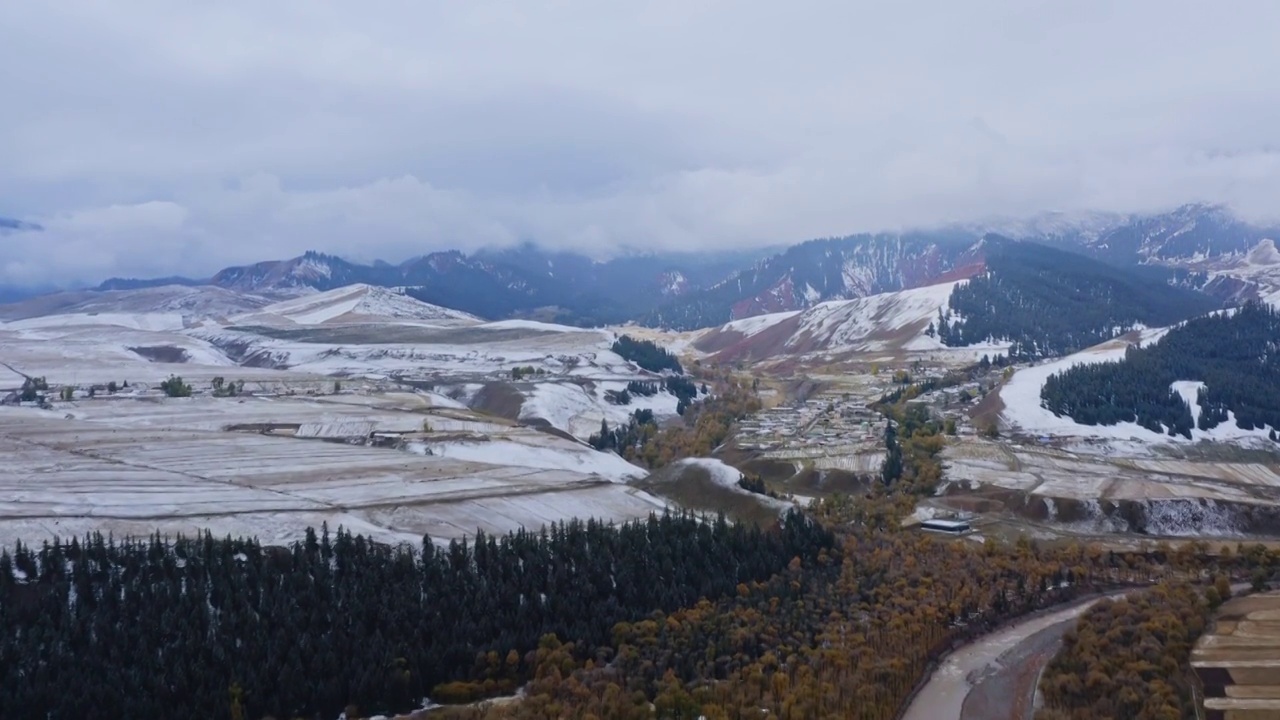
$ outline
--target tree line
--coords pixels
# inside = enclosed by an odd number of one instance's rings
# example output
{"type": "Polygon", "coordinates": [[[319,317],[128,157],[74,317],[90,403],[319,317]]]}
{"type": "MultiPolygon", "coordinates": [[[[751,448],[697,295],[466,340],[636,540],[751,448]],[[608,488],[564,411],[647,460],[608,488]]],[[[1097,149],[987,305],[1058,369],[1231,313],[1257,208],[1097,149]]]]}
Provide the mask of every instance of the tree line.
{"type": "MultiPolygon", "coordinates": [[[[837,497],[822,502],[813,513],[837,533],[838,544],[812,559],[797,559],[769,581],[744,584],[729,596],[615,625],[612,642],[605,648],[588,648],[545,637],[534,659],[538,666],[521,702],[486,708],[456,708],[441,714],[442,720],[678,719],[741,720],[768,717],[784,720],[889,720],[898,716],[911,693],[934,662],[947,651],[1019,615],[1105,589],[1186,574],[1205,566],[1199,550],[1151,547],[1145,552],[1114,552],[1076,543],[1048,546],[1025,540],[1012,544],[941,539],[902,527],[901,519],[915,503],[904,494],[878,489],[868,498],[837,497]]],[[[1230,560],[1231,572],[1242,573],[1253,562],[1275,570],[1276,556],[1261,547],[1230,560]]],[[[1121,714],[1089,717],[1139,717],[1121,714]]]]}
{"type": "MultiPolygon", "coordinates": [[[[661,383],[654,381],[629,381],[623,390],[605,390],[604,399],[611,404],[625,406],[630,404],[634,397],[651,397],[664,390],[677,398],[677,414],[683,415],[690,405],[697,400],[699,393],[698,385],[686,376],[672,375],[664,378],[661,383]]],[[[707,386],[704,382],[700,388],[703,395],[709,393],[707,386]]]]}
{"type": "Polygon", "coordinates": [[[1095,720],[1101,718],[1133,718],[1137,720],[1195,720],[1198,716],[1189,659],[1194,644],[1207,625],[1213,608],[1231,594],[1226,576],[1220,576],[1216,585],[1203,590],[1183,581],[1164,582],[1151,589],[1126,598],[1101,601],[1088,610],[1064,638],[1062,648],[1045,669],[1039,685],[1045,704],[1035,715],[1036,720],[1095,720]]]}
{"type": "Polygon", "coordinates": [[[1189,320],[1147,347],[1129,347],[1122,362],[1079,365],[1050,376],[1040,391],[1043,407],[1087,425],[1111,425],[1121,422],[1135,422],[1153,431],[1191,438],[1193,427],[1208,431],[1234,415],[1235,423],[1241,429],[1270,429],[1273,440],[1280,425],[1280,328],[1280,313],[1265,303],[1250,301],[1235,311],[1189,320]],[[1199,381],[1205,383],[1197,393],[1198,419],[1185,399],[1170,386],[1177,381],[1199,381]]]}
{"type": "Polygon", "coordinates": [[[761,403],[755,391],[748,385],[726,375],[717,379],[714,393],[705,396],[699,401],[685,407],[679,422],[660,428],[651,410],[639,409],[634,411],[626,424],[612,427],[603,419],[600,431],[588,437],[589,444],[599,450],[613,451],[628,461],[653,469],[684,457],[706,457],[729,437],[737,421],[760,409],[761,403]]]}
{"type": "Polygon", "coordinates": [[[612,351],[627,361],[633,362],[642,369],[656,373],[670,371],[676,374],[684,374],[684,369],[676,356],[653,342],[648,340],[637,339],[625,334],[617,338],[611,347],[612,351]]]}
{"type": "Polygon", "coordinates": [[[795,512],[770,531],[685,514],[656,516],[620,525],[576,521],[500,537],[485,535],[439,547],[425,537],[421,549],[387,547],[348,532],[308,531],[305,540],[284,548],[264,547],[255,540],[190,538],[117,541],[99,536],[0,553],[0,693],[0,717],[84,720],[132,717],[335,717],[344,710],[388,713],[412,709],[425,695],[460,701],[513,690],[535,675],[529,655],[547,633],[587,649],[609,645],[616,625],[733,594],[740,585],[766,581],[797,557],[808,563],[834,543],[829,531],[795,512]]]}

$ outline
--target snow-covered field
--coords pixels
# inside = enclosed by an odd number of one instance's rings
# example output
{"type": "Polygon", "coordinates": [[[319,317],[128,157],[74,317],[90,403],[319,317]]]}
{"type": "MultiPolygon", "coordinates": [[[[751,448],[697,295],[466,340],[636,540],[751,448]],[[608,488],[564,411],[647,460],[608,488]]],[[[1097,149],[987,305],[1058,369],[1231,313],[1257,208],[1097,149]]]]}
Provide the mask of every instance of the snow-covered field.
{"type": "Polygon", "coordinates": [[[604,391],[624,389],[629,380],[656,380],[609,350],[617,332],[520,321],[490,322],[422,303],[392,290],[355,286],[271,303],[262,297],[233,302],[222,290],[177,289],[120,295],[115,312],[104,294],[45,301],[71,311],[33,317],[31,308],[10,308],[11,322],[0,323],[0,398],[21,386],[25,377],[45,377],[50,385],[49,408],[0,406],[0,451],[8,462],[0,472],[0,544],[101,531],[122,534],[195,532],[199,528],[279,542],[300,537],[306,527],[328,522],[389,541],[456,538],[480,528],[493,534],[578,517],[633,519],[664,507],[665,502],[625,483],[646,473],[612,454],[597,452],[581,442],[523,425],[543,423],[583,438],[599,429],[601,420],[620,425],[635,408],[651,408],[661,419],[675,414],[676,399],[666,392],[619,407],[605,402],[604,391]],[[506,419],[467,410],[493,386],[516,404],[506,419]],[[165,398],[156,387],[169,375],[178,375],[195,388],[194,398],[165,398]],[[210,384],[216,376],[244,386],[236,397],[213,397],[210,384]],[[156,313],[124,303],[137,297],[164,299],[156,313]],[[76,400],[58,400],[62,386],[73,386],[76,400]],[[516,366],[542,371],[514,381],[516,366]],[[109,395],[105,385],[130,386],[109,395]]]}
{"type": "Polygon", "coordinates": [[[562,439],[537,433],[529,433],[500,440],[472,441],[451,440],[440,442],[428,440],[411,444],[411,450],[444,458],[475,462],[499,463],[518,467],[568,471],[592,475],[615,481],[623,481],[644,477],[648,472],[627,462],[617,455],[571,444],[562,439]]]}
{"type": "MultiPolygon", "coordinates": [[[[269,543],[299,538],[307,525],[343,525],[387,541],[419,541],[422,533],[448,540],[480,529],[498,533],[579,516],[594,516],[617,520],[642,517],[663,503],[617,481],[640,472],[617,458],[564,439],[513,426],[507,436],[487,442],[432,441],[429,432],[421,442],[433,455],[319,440],[215,429],[234,416],[184,400],[165,400],[179,409],[169,413],[113,412],[111,407],[81,411],[82,420],[29,408],[0,408],[0,450],[7,462],[0,476],[0,543],[37,542],[54,534],[75,535],[94,530],[124,534],[193,532],[206,527],[219,534],[256,534],[269,543]]],[[[275,423],[325,419],[331,426],[407,430],[421,429],[422,415],[356,411],[342,422],[321,402],[217,399],[229,407],[255,408],[242,419],[275,423]]],[[[153,405],[138,401],[96,401],[92,404],[121,407],[153,405]]]]}
{"type": "Polygon", "coordinates": [[[520,320],[486,323],[466,314],[422,303],[390,289],[359,285],[297,297],[226,317],[205,317],[179,312],[74,312],[31,317],[0,324],[0,391],[17,389],[25,376],[45,377],[51,385],[97,386],[128,381],[135,392],[150,390],[170,375],[177,375],[204,392],[214,377],[244,382],[248,391],[321,393],[332,379],[437,383],[454,387],[470,382],[465,398],[474,398],[485,383],[511,381],[513,368],[531,368],[536,372],[511,385],[525,404],[515,410],[523,420],[543,420],[582,439],[599,430],[601,420],[621,425],[634,409],[649,408],[661,419],[675,415],[676,399],[666,392],[620,407],[608,404],[604,392],[623,389],[628,381],[656,379],[609,350],[618,330],[578,328],[520,320]]]}
{"type": "Polygon", "coordinates": [[[975,440],[949,445],[943,454],[947,482],[939,494],[955,497],[989,497],[989,489],[997,488],[1021,493],[1030,507],[1042,502],[1047,521],[1085,532],[1123,532],[1136,517],[1147,533],[1173,535],[1237,536],[1249,532],[1246,528],[1265,528],[1270,533],[1280,504],[1280,465],[1259,460],[1223,461],[1152,456],[1148,446],[1136,445],[1127,452],[1114,450],[1104,454],[1081,454],[1058,448],[1028,446],[975,440]],[[1125,513],[1115,510],[1120,503],[1134,504],[1141,510],[1125,513]],[[1068,500],[1077,506],[1071,513],[1063,514],[1060,507],[1068,500]]]}

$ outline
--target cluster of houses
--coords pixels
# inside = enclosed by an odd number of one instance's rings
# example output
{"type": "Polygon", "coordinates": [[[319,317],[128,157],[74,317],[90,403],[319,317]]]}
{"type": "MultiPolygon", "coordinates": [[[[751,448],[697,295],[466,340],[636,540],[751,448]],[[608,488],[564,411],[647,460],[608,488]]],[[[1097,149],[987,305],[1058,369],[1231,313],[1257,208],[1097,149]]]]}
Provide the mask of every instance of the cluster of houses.
{"type": "Polygon", "coordinates": [[[813,396],[800,405],[774,407],[760,412],[740,422],[737,437],[737,445],[742,448],[765,451],[794,450],[820,450],[824,448],[866,448],[873,450],[883,445],[885,419],[867,407],[865,400],[858,400],[846,394],[828,393],[813,396]]]}

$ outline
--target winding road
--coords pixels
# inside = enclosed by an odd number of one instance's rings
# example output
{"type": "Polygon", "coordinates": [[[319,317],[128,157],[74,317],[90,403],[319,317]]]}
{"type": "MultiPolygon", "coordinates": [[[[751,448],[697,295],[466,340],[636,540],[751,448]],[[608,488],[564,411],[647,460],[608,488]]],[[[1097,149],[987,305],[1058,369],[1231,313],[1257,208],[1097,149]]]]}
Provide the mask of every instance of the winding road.
{"type": "MultiPolygon", "coordinates": [[[[1062,609],[1030,618],[982,637],[946,656],[908,707],[902,720],[1029,720],[1034,712],[1034,696],[1040,673],[1057,651],[1062,638],[1076,619],[1101,598],[1093,598],[1062,609]]],[[[1107,597],[1118,597],[1125,593],[1118,593],[1107,597]]]]}

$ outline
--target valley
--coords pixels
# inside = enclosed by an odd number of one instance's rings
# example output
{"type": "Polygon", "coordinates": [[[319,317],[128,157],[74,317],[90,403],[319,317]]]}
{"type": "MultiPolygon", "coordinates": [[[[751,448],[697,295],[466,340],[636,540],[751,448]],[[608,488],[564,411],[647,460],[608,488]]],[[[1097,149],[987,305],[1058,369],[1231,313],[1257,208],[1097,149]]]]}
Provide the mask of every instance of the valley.
{"type": "Polygon", "coordinates": [[[609,351],[612,334],[524,322],[488,323],[367,285],[272,304],[230,317],[206,318],[174,313],[72,313],[13,321],[0,326],[0,343],[11,403],[0,407],[0,438],[8,461],[0,510],[0,545],[77,537],[93,532],[138,536],[213,531],[216,535],[255,536],[273,545],[296,541],[307,527],[340,526],[385,542],[418,544],[424,534],[445,543],[482,530],[495,535],[583,516],[620,521],[663,510],[667,502],[625,483],[646,473],[615,455],[595,451],[578,440],[642,406],[664,419],[676,416],[676,398],[665,393],[639,398],[629,408],[608,403],[603,393],[651,376],[609,351]],[[18,393],[26,378],[40,378],[51,390],[25,403],[18,393]],[[171,375],[190,387],[191,397],[168,397],[160,386],[171,375]]]}
{"type": "MultiPolygon", "coordinates": [[[[805,282],[804,302],[734,303],[725,322],[707,327],[586,323],[551,312],[489,314],[424,302],[422,288],[338,281],[323,257],[220,275],[222,284],[155,284],[46,296],[0,307],[0,549],[0,594],[44,587],[38,606],[7,611],[31,618],[76,605],[87,582],[114,583],[119,592],[144,594],[160,587],[127,572],[91,576],[105,554],[124,568],[144,557],[177,598],[196,586],[214,611],[182,624],[183,638],[207,637],[226,611],[238,630],[214,635],[295,676],[279,688],[254,673],[246,705],[257,712],[303,702],[335,712],[353,699],[398,711],[439,699],[438,718],[551,717],[616,680],[637,689],[599,702],[609,707],[674,707],[687,681],[704,709],[733,702],[795,718],[839,714],[856,691],[863,718],[894,718],[933,661],[975,639],[945,663],[908,712],[985,716],[1012,687],[1029,713],[1036,679],[1025,667],[1045,668],[1077,611],[1060,611],[1062,603],[1218,568],[1267,578],[1280,529],[1280,455],[1274,434],[1268,315],[1259,305],[1223,309],[1208,288],[1236,269],[1242,283],[1268,278],[1266,246],[1228,256],[1190,286],[1161,269],[1129,288],[1123,270],[1044,246],[983,237],[975,254],[928,254],[924,275],[868,273],[856,292],[805,282]],[[390,684],[341,672],[327,657],[278,659],[257,624],[321,628],[348,623],[347,607],[416,627],[414,648],[372,629],[298,631],[371,666],[395,656],[390,684]],[[317,616],[298,613],[284,585],[258,585],[260,575],[336,596],[317,616]],[[687,634],[742,643],[706,663],[683,651],[687,634]],[[1256,359],[1264,382],[1257,390],[1226,379],[1256,359]],[[1108,397],[1153,397],[1151,402],[1100,403],[1093,388],[1114,375],[1108,397]],[[828,660],[824,642],[851,648],[849,670],[828,660]],[[1043,611],[1046,618],[983,637],[1011,618],[1043,611]],[[556,637],[617,655],[601,665],[556,637]],[[778,668],[774,652],[795,659],[797,636],[803,671],[778,668]],[[770,692],[751,690],[757,671],[772,675],[770,692]],[[294,282],[317,273],[336,286],[324,288],[294,282]],[[898,602],[889,588],[908,588],[918,604],[898,602]],[[1124,374],[1145,361],[1164,375],[1124,374]],[[497,695],[519,699],[492,706],[472,702],[497,695]]],[[[204,678],[192,706],[239,702],[219,678],[204,678]]],[[[8,642],[28,659],[38,639],[25,634],[8,642]]],[[[98,611],[127,619],[135,606],[98,611]]],[[[153,674],[181,675],[148,659],[153,674]]]]}
{"type": "Polygon", "coordinates": [[[403,289],[358,284],[276,298],[213,286],[167,285],[32,301],[0,308],[0,386],[10,391],[9,406],[0,408],[0,437],[13,450],[12,497],[0,515],[0,542],[79,535],[98,529],[126,536],[211,530],[288,542],[316,523],[347,526],[389,542],[461,538],[478,529],[494,534],[583,516],[622,521],[668,507],[713,508],[728,501],[754,519],[770,517],[768,497],[732,497],[679,469],[645,482],[650,470],[584,444],[600,427],[622,427],[636,411],[650,411],[659,425],[678,421],[679,399],[667,390],[617,399],[631,384],[663,381],[611,349],[623,333],[672,350],[696,376],[720,371],[750,382],[765,407],[740,421],[714,455],[799,506],[825,496],[866,492],[885,463],[886,419],[873,405],[895,395],[948,425],[943,480],[914,517],[970,517],[978,538],[1052,538],[1263,537],[1280,532],[1280,464],[1266,431],[1241,431],[1228,422],[1184,440],[1134,425],[1086,426],[1044,410],[1038,396],[1048,376],[1077,365],[1120,360],[1129,346],[1154,343],[1167,329],[1136,330],[1070,356],[1005,366],[1014,341],[946,342],[939,332],[964,279],[746,318],[694,332],[631,327],[583,328],[523,319],[490,320],[416,300],[403,289]],[[19,391],[27,378],[41,378],[50,389],[39,402],[20,402],[19,391]],[[159,386],[171,376],[191,385],[193,397],[167,397],[159,386]]]}

